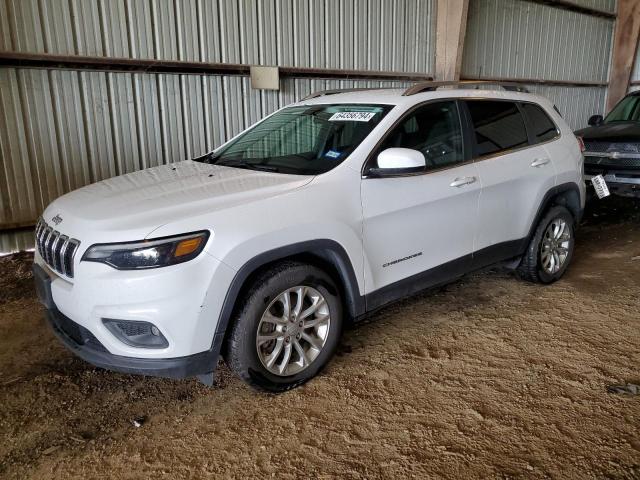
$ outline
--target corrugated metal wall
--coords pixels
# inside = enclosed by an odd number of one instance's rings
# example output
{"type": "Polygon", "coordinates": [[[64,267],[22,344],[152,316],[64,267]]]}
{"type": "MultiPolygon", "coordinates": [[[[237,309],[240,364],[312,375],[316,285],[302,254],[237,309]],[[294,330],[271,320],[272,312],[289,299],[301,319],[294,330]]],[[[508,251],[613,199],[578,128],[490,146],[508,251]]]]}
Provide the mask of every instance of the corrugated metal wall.
{"type": "Polygon", "coordinates": [[[596,17],[522,0],[471,0],[470,4],[463,62],[463,74],[470,76],[492,76],[511,78],[537,78],[549,80],[584,81],[607,82],[607,77],[614,22],[609,19],[596,17]]]}
{"type": "MultiPolygon", "coordinates": [[[[50,201],[67,191],[104,178],[205,153],[269,113],[316,90],[345,87],[406,85],[398,82],[283,79],[280,91],[252,91],[248,77],[91,72],[0,68],[0,86],[0,225],[33,221],[50,201]]],[[[323,68],[432,73],[434,69],[435,0],[83,0],[0,0],[0,50],[17,52],[272,65],[323,68]]]]}
{"type": "Polygon", "coordinates": [[[0,144],[4,169],[0,171],[0,208],[3,222],[25,222],[35,219],[48,203],[63,193],[96,181],[140,169],[193,157],[205,153],[272,111],[318,90],[359,86],[406,86],[401,82],[283,79],[281,91],[259,91],[251,89],[249,77],[229,77],[32,70],[0,68],[0,144]]]}
{"type": "MultiPolygon", "coordinates": [[[[575,82],[607,82],[612,44],[614,24],[613,20],[565,10],[551,6],[520,0],[470,0],[462,70],[463,76],[472,77],[539,79],[575,82]]],[[[542,94],[554,101],[573,128],[585,126],[589,115],[603,112],[606,93],[606,87],[575,87],[531,86],[531,90],[542,94]]],[[[593,1],[573,2],[607,10],[615,10],[615,1],[593,1]]]]}
{"type": "Polygon", "coordinates": [[[0,256],[11,253],[33,249],[34,245],[34,230],[30,228],[28,229],[24,229],[9,231],[11,232],[0,233],[0,256]]]}
{"type": "Polygon", "coordinates": [[[587,124],[588,117],[595,114],[603,114],[606,97],[606,88],[602,87],[575,87],[555,86],[529,85],[528,88],[531,92],[544,96],[554,101],[567,123],[575,129],[588,125],[587,124]]]}
{"type": "Polygon", "coordinates": [[[435,0],[107,0],[0,0],[0,50],[60,54],[212,62],[430,73],[434,71],[435,0]]]}

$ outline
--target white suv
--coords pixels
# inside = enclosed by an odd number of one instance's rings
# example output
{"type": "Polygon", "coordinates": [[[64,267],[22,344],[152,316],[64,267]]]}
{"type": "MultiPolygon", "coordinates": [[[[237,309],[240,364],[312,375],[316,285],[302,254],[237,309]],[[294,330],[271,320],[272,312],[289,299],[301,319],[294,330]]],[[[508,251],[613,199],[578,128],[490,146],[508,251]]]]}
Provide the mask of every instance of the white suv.
{"type": "Polygon", "coordinates": [[[209,384],[221,353],[234,372],[255,387],[271,391],[289,390],[316,375],[334,354],[344,323],[358,320],[389,303],[494,263],[508,261],[524,279],[549,284],[564,274],[574,249],[574,231],[584,208],[583,158],[576,137],[548,100],[513,89],[428,83],[401,90],[322,91],[272,114],[211,153],[192,160],[160,166],[99,182],[60,197],[46,209],[36,228],[37,245],[34,269],[39,297],[46,306],[49,321],[64,344],[82,358],[98,366],[118,371],[178,378],[196,375],[209,384]]]}

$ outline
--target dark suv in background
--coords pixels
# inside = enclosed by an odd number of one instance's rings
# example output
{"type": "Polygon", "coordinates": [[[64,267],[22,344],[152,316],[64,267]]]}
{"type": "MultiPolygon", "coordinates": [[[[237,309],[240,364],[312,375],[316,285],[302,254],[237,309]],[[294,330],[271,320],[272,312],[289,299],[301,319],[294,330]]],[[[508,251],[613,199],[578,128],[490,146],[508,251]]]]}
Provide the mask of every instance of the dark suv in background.
{"type": "Polygon", "coordinates": [[[588,120],[589,127],[575,132],[576,136],[581,137],[585,146],[584,159],[585,179],[589,185],[589,180],[594,176],[602,174],[611,193],[623,196],[640,198],[640,90],[629,94],[621,100],[605,118],[600,115],[594,115],[588,120]]]}

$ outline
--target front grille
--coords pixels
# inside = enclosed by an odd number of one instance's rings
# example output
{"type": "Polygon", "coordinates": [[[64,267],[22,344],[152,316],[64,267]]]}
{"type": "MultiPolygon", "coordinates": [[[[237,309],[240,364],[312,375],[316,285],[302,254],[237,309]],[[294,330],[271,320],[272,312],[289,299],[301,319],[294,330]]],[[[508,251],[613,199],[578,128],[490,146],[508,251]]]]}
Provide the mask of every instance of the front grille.
{"type": "Polygon", "coordinates": [[[35,232],[36,240],[36,246],[40,255],[48,266],[54,270],[68,277],[73,278],[73,262],[74,256],[80,244],[78,240],[74,239],[62,234],[48,225],[41,218],[37,223],[35,232]]]}
{"type": "Polygon", "coordinates": [[[640,158],[632,158],[620,157],[616,158],[585,155],[585,165],[587,164],[603,166],[622,167],[640,168],[640,158]]]}
{"type": "Polygon", "coordinates": [[[618,180],[629,179],[640,179],[640,171],[632,169],[626,169],[614,167],[607,167],[600,165],[595,165],[585,164],[584,169],[586,175],[603,175],[605,176],[610,175],[614,175],[618,180]]]}
{"type": "Polygon", "coordinates": [[[607,153],[614,152],[623,153],[640,154],[640,143],[616,142],[611,142],[589,141],[588,140],[584,142],[585,144],[585,148],[587,152],[602,153],[607,153]]]}

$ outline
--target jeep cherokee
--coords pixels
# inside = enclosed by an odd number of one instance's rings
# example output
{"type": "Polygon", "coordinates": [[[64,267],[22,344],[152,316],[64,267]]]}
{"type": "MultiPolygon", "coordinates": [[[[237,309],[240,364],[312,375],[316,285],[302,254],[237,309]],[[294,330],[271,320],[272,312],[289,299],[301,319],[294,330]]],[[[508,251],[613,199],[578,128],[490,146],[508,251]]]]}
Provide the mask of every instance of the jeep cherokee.
{"type": "Polygon", "coordinates": [[[98,182],[64,195],[48,205],[37,225],[34,270],[38,295],[46,307],[48,320],[61,341],[77,355],[99,367],[123,372],[179,378],[195,376],[210,384],[220,354],[239,377],[258,389],[280,392],[296,386],[315,376],[334,354],[344,323],[358,320],[394,301],[501,261],[513,266],[524,279],[545,284],[558,280],[568,268],[574,249],[574,231],[582,214],[585,196],[581,153],[577,139],[550,102],[507,85],[504,90],[480,84],[431,83],[418,84],[406,90],[390,89],[319,92],[275,112],[214,151],[195,159],[159,166],[98,182]]]}

